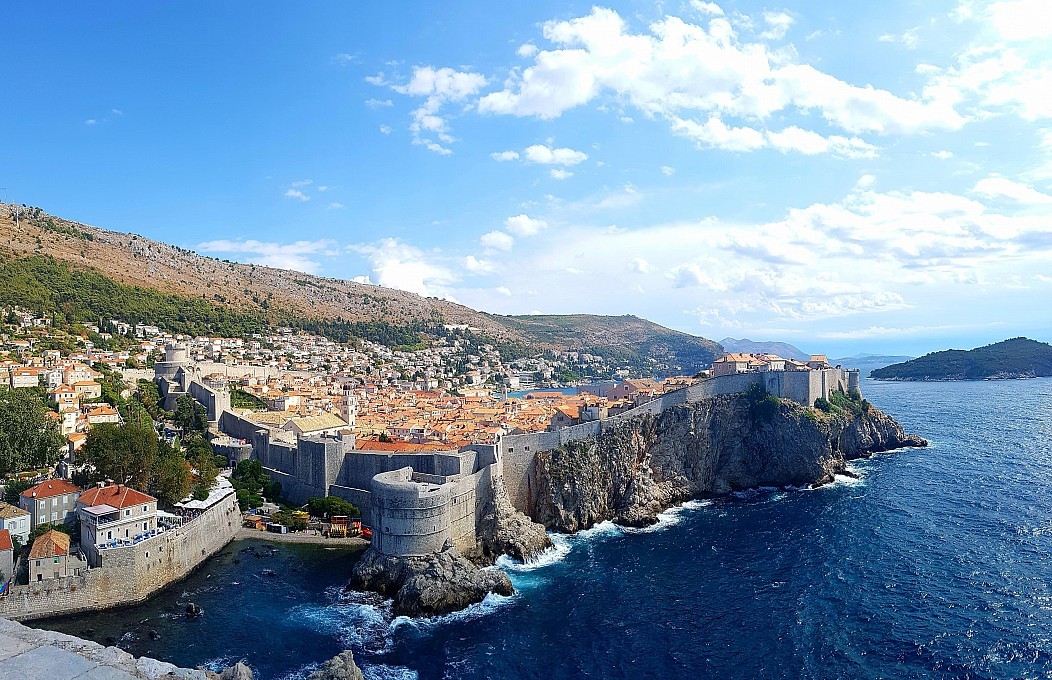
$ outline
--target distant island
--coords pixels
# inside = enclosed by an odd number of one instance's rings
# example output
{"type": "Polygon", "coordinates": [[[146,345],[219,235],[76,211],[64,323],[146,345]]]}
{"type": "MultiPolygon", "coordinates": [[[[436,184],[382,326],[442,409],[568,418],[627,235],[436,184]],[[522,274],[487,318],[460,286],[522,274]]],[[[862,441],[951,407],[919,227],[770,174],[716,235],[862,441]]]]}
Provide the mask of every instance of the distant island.
{"type": "Polygon", "coordinates": [[[936,352],[908,361],[873,370],[869,377],[880,380],[915,381],[979,380],[1016,379],[1052,376],[1052,345],[1022,337],[1018,337],[970,350],[948,350],[936,352]]]}

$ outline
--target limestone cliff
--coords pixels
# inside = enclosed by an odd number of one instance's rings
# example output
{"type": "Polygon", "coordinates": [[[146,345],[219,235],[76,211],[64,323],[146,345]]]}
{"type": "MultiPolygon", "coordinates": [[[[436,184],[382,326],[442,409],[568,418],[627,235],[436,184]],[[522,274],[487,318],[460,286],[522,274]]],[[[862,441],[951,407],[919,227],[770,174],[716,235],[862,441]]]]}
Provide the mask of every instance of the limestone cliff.
{"type": "Polygon", "coordinates": [[[826,412],[760,395],[725,395],[671,408],[656,416],[644,415],[606,429],[598,436],[538,454],[531,484],[530,513],[535,520],[558,532],[574,532],[608,519],[624,525],[640,526],[653,523],[660,511],[682,501],[725,494],[740,489],[762,486],[801,486],[826,483],[845,468],[845,461],[896,448],[927,445],[923,439],[908,434],[890,417],[861,400],[826,412]]]}
{"type": "Polygon", "coordinates": [[[552,545],[543,525],[535,522],[514,508],[508,496],[502,480],[498,479],[492,485],[480,508],[480,520],[478,528],[478,545],[476,551],[469,556],[479,564],[490,565],[501,555],[507,555],[523,563],[552,545]]]}

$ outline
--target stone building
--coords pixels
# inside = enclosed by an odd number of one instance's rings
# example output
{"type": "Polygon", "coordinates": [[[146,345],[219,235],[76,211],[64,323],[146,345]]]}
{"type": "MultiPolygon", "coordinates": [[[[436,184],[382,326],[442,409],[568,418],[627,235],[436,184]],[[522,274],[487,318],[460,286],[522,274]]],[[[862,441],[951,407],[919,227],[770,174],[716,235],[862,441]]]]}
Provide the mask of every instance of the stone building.
{"type": "Polygon", "coordinates": [[[29,556],[29,577],[30,583],[79,575],[85,565],[83,561],[70,554],[70,536],[52,528],[37,538],[32,545],[29,556]]]}
{"type": "Polygon", "coordinates": [[[81,521],[80,540],[81,549],[92,567],[100,566],[100,551],[110,547],[133,544],[157,533],[157,499],[123,485],[109,485],[90,488],[79,496],[76,506],[81,521]]]}
{"type": "Polygon", "coordinates": [[[41,525],[62,522],[72,524],[76,518],[76,501],[80,494],[81,489],[67,481],[59,479],[52,479],[40,483],[23,491],[19,498],[19,507],[30,514],[31,530],[41,525]]]}
{"type": "Polygon", "coordinates": [[[14,558],[13,544],[10,532],[6,529],[0,529],[0,583],[5,582],[13,578],[14,558]]]}

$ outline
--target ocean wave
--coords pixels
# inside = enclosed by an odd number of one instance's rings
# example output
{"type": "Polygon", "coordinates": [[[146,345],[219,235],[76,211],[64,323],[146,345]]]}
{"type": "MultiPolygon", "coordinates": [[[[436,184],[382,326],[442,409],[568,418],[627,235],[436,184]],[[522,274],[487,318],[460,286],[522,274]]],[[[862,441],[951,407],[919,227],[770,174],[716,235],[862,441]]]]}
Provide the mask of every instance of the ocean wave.
{"type": "Polygon", "coordinates": [[[631,534],[639,534],[663,531],[682,522],[688,512],[702,508],[712,504],[710,500],[691,500],[669,508],[656,515],[657,523],[646,527],[623,527],[622,531],[631,534]]]}
{"type": "Polygon", "coordinates": [[[553,533],[548,535],[553,545],[525,562],[520,562],[506,555],[499,557],[496,561],[496,566],[508,572],[528,572],[546,567],[561,561],[571,552],[571,544],[566,535],[553,533]]]}
{"type": "Polygon", "coordinates": [[[373,653],[389,652],[392,642],[387,634],[393,616],[391,612],[392,601],[375,594],[355,591],[342,592],[342,588],[336,586],[326,591],[332,604],[320,605],[304,604],[293,608],[294,620],[304,621],[312,629],[334,636],[348,649],[363,650],[373,653]]]}
{"type": "Polygon", "coordinates": [[[481,602],[473,604],[462,610],[439,616],[429,617],[414,617],[402,616],[394,617],[388,626],[388,632],[392,634],[402,628],[408,628],[423,632],[451,623],[472,621],[491,614],[516,599],[518,595],[505,596],[489,593],[481,602]]]}
{"type": "Polygon", "coordinates": [[[415,680],[419,677],[417,672],[406,667],[400,666],[392,666],[381,664],[362,666],[363,676],[368,680],[415,680]]]}

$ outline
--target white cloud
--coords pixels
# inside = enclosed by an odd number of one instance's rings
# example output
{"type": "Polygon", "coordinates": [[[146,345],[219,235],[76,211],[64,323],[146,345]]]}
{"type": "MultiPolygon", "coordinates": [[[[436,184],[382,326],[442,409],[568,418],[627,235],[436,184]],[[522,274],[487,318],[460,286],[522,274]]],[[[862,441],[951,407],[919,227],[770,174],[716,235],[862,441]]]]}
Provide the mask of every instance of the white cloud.
{"type": "Polygon", "coordinates": [[[389,99],[384,99],[382,100],[374,98],[365,100],[365,105],[370,108],[376,110],[384,108],[388,108],[393,106],[393,101],[389,99]]]}
{"type": "Polygon", "coordinates": [[[449,286],[459,280],[454,271],[423,251],[394,238],[386,238],[374,244],[360,244],[352,246],[349,249],[366,257],[372,267],[372,276],[378,285],[412,292],[424,296],[449,297],[449,286]]]}
{"type": "Polygon", "coordinates": [[[311,185],[314,181],[310,179],[305,179],[291,182],[291,187],[302,187],[311,185]]]}
{"type": "Polygon", "coordinates": [[[520,237],[528,237],[536,235],[548,227],[546,220],[532,218],[524,214],[514,216],[508,217],[505,221],[505,227],[513,234],[520,237]]]}
{"type": "Polygon", "coordinates": [[[344,204],[337,202],[330,202],[327,207],[329,209],[340,209],[344,207],[345,207],[344,204]]]}
{"type": "Polygon", "coordinates": [[[580,163],[587,159],[588,155],[583,152],[568,148],[553,148],[546,145],[537,144],[527,147],[522,154],[527,161],[538,164],[572,166],[580,163]]]}
{"type": "Polygon", "coordinates": [[[512,291],[505,286],[499,286],[494,290],[498,293],[505,296],[510,297],[512,296],[512,291]]]}
{"type": "Polygon", "coordinates": [[[897,35],[893,34],[883,34],[878,37],[878,41],[889,43],[899,43],[911,50],[916,49],[919,43],[919,26],[905,30],[902,34],[897,35]]]}
{"type": "Polygon", "coordinates": [[[675,173],[675,169],[670,166],[665,165],[661,167],[661,172],[666,176],[671,176],[675,173]]]}
{"type": "Polygon", "coordinates": [[[513,247],[515,240],[512,236],[504,232],[498,231],[493,231],[485,234],[480,238],[480,244],[485,248],[493,250],[509,251],[513,247]]]}
{"type": "Polygon", "coordinates": [[[559,180],[564,180],[568,178],[573,176],[574,172],[563,169],[558,168],[554,168],[549,171],[549,173],[552,179],[559,180]]]}
{"type": "Polygon", "coordinates": [[[538,46],[528,43],[522,45],[516,50],[516,54],[521,57],[528,58],[534,56],[538,51],[538,46]]]}
{"type": "Polygon", "coordinates": [[[256,240],[223,240],[210,241],[199,244],[196,249],[202,252],[211,253],[247,254],[249,262],[261,265],[310,273],[317,273],[322,265],[315,259],[307,257],[311,255],[320,255],[331,256],[336,254],[336,245],[333,241],[326,239],[314,241],[299,241],[292,243],[264,242],[256,240]]]}
{"type": "Polygon", "coordinates": [[[379,128],[380,133],[384,135],[388,135],[392,132],[392,128],[390,126],[386,125],[381,125],[379,128]]]}
{"type": "MultiPolygon", "coordinates": [[[[529,67],[512,73],[504,88],[481,97],[477,108],[483,113],[554,118],[607,93],[651,116],[665,118],[675,130],[708,146],[745,151],[770,145],[763,131],[753,127],[786,110],[820,115],[824,122],[851,133],[906,134],[961,127],[967,120],[953,108],[958,100],[939,89],[926,90],[919,96],[902,97],[871,86],[854,86],[804,63],[796,63],[791,52],[772,52],[765,44],[742,41],[728,20],[715,16],[705,28],[670,15],[652,24],[648,33],[631,33],[616,11],[595,7],[589,15],[566,21],[550,21],[543,25],[543,35],[554,47],[537,53],[529,67]],[[754,125],[726,124],[727,119],[742,119],[754,125]]],[[[774,12],[766,17],[768,30],[783,31],[791,24],[791,15],[774,12]]],[[[829,146],[850,150],[866,142],[842,137],[829,146]]]]}
{"type": "Polygon", "coordinates": [[[455,141],[447,117],[441,110],[448,103],[459,103],[477,94],[487,81],[482,74],[466,71],[458,71],[448,67],[436,68],[432,66],[415,66],[411,77],[406,84],[393,84],[386,80],[383,74],[367,79],[371,84],[389,87],[400,94],[416,97],[425,97],[424,103],[412,112],[410,126],[413,142],[441,155],[451,154],[452,150],[447,146],[455,141]]]}
{"type": "Polygon", "coordinates": [[[305,202],[310,200],[310,196],[301,191],[297,189],[288,189],[284,194],[284,196],[296,199],[305,202]]]}
{"type": "Polygon", "coordinates": [[[951,151],[947,150],[938,150],[930,154],[931,156],[941,160],[947,160],[953,157],[954,155],[951,151]]]}
{"type": "Polygon", "coordinates": [[[1052,6],[1045,0],[1009,0],[991,3],[987,9],[990,22],[1001,37],[1011,41],[1022,41],[1052,37],[1052,6]]]}
{"type": "Polygon", "coordinates": [[[467,255],[464,260],[464,267],[470,272],[476,274],[488,274],[496,271],[496,266],[494,262],[478,258],[472,255],[467,255]]]}
{"type": "Polygon", "coordinates": [[[973,189],[974,193],[993,198],[1006,198],[1021,204],[1034,205],[1052,205],[1052,196],[1038,191],[1031,186],[1002,177],[989,177],[979,181],[973,189]]]}
{"type": "Polygon", "coordinates": [[[648,274],[654,269],[647,260],[637,257],[632,259],[629,265],[629,270],[642,274],[648,274]]]}
{"type": "Polygon", "coordinates": [[[761,38],[767,40],[780,40],[784,38],[794,21],[793,17],[786,12],[782,11],[775,12],[771,11],[764,11],[762,16],[767,27],[765,31],[761,33],[761,38]]]}
{"type": "Polygon", "coordinates": [[[705,15],[722,17],[726,14],[721,7],[715,3],[701,0],[691,0],[691,6],[699,12],[705,15]]]}
{"type": "Polygon", "coordinates": [[[508,151],[496,152],[490,154],[492,159],[503,162],[518,160],[520,156],[518,152],[509,149],[508,151]]]}
{"type": "Polygon", "coordinates": [[[346,66],[350,64],[356,64],[361,63],[361,59],[357,55],[348,53],[340,53],[333,56],[332,62],[342,66],[346,66]]]}
{"type": "Polygon", "coordinates": [[[84,121],[84,124],[88,126],[92,126],[96,125],[98,121],[94,119],[88,119],[84,121]]]}

